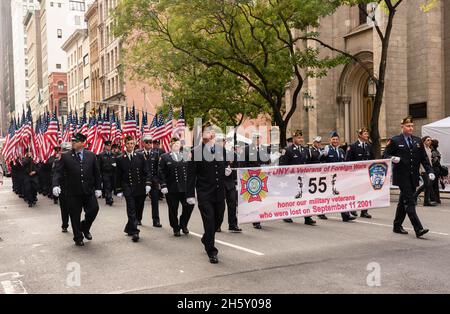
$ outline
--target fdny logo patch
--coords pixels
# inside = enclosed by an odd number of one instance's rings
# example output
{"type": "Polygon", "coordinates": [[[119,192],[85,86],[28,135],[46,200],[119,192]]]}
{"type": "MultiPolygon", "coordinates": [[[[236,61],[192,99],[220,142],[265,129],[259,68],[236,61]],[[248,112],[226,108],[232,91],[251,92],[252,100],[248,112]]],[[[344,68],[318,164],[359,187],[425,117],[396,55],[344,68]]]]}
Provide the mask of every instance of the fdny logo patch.
{"type": "Polygon", "coordinates": [[[385,182],[386,175],[388,170],[388,166],[386,163],[382,162],[383,163],[375,163],[369,166],[369,170],[368,168],[369,173],[370,181],[374,190],[381,190],[385,182]]]}

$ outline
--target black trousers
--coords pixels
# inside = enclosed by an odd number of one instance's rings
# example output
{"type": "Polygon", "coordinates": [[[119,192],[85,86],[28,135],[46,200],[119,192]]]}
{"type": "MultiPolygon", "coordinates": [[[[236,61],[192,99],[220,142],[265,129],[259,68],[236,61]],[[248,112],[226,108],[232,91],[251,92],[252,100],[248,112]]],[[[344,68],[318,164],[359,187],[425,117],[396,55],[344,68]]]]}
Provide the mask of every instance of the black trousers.
{"type": "Polygon", "coordinates": [[[84,239],[83,232],[89,232],[92,225],[97,215],[99,210],[99,206],[94,193],[89,195],[71,195],[66,197],[66,202],[69,214],[74,236],[74,241],[80,241],[84,239]],[[81,222],[81,215],[83,208],[85,213],[85,219],[81,222]]]}
{"type": "MultiPolygon", "coordinates": [[[[143,209],[146,195],[133,196],[125,196],[127,213],[128,221],[125,227],[124,232],[130,235],[139,234],[140,231],[137,226],[138,221],[140,221],[138,216],[138,212],[142,207],[143,209]]],[[[142,220],[142,211],[140,217],[142,220]]]]}
{"type": "Polygon", "coordinates": [[[441,203],[440,194],[439,182],[439,178],[436,178],[433,182],[432,180],[431,190],[432,188],[431,199],[434,201],[438,203],[441,203]]]}
{"type": "Polygon", "coordinates": [[[106,203],[112,203],[113,201],[113,196],[112,198],[113,190],[114,178],[114,174],[103,173],[103,191],[106,203]]]}
{"type": "Polygon", "coordinates": [[[169,218],[170,225],[174,231],[178,231],[183,228],[186,228],[190,219],[194,206],[195,205],[189,205],[186,201],[186,196],[184,192],[180,192],[176,193],[170,193],[166,194],[166,198],[168,206],[169,218]],[[182,213],[178,221],[178,209],[181,202],[182,208],[182,213]]]}
{"type": "Polygon", "coordinates": [[[158,187],[154,186],[152,186],[152,188],[149,194],[150,194],[152,211],[152,219],[154,223],[158,223],[160,222],[159,211],[159,199],[160,191],[158,187]]]}
{"type": "Polygon", "coordinates": [[[429,178],[428,174],[426,173],[422,173],[421,176],[423,180],[424,183],[418,188],[414,195],[415,199],[423,192],[424,192],[424,204],[428,204],[430,203],[433,190],[433,187],[432,182],[429,178]]]}
{"type": "Polygon", "coordinates": [[[32,177],[27,176],[24,180],[23,190],[24,200],[29,203],[32,203],[37,201],[37,197],[38,181],[36,176],[32,177]]]}
{"type": "Polygon", "coordinates": [[[59,203],[61,214],[62,223],[61,227],[64,228],[68,228],[69,226],[69,211],[66,196],[65,197],[62,193],[59,197],[59,203]]]}
{"type": "Polygon", "coordinates": [[[415,203],[415,198],[414,194],[416,190],[416,188],[408,178],[400,185],[400,196],[399,201],[397,207],[396,214],[394,222],[394,228],[401,228],[407,214],[413,226],[413,227],[416,232],[424,228],[423,227],[418,216],[416,212],[415,203]]]}
{"type": "MultiPolygon", "coordinates": [[[[238,193],[236,189],[226,189],[225,192],[225,196],[228,214],[228,223],[229,227],[234,227],[238,225],[237,215],[238,197],[238,193]]],[[[222,224],[224,216],[224,215],[222,215],[220,223],[221,226],[222,224]]]]}
{"type": "Polygon", "coordinates": [[[205,249],[209,256],[217,254],[218,252],[217,248],[214,246],[215,242],[215,235],[216,231],[220,226],[220,221],[224,214],[225,206],[225,199],[217,201],[211,201],[205,200],[199,201],[198,205],[202,218],[204,229],[204,234],[202,238],[202,242],[204,245],[205,249]]]}

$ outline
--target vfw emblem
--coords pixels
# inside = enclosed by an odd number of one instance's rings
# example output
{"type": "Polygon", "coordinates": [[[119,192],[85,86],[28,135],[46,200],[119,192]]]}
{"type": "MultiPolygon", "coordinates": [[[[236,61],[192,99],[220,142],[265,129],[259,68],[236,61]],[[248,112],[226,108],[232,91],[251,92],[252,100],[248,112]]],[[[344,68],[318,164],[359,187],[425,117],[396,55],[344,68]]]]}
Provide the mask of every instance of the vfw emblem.
{"type": "Polygon", "coordinates": [[[369,174],[371,183],[374,190],[381,190],[385,182],[386,175],[388,170],[388,166],[387,164],[383,162],[384,163],[375,163],[369,166],[369,174]]]}
{"type": "Polygon", "coordinates": [[[261,202],[265,198],[268,191],[267,183],[268,179],[268,175],[260,170],[246,170],[243,174],[240,180],[241,184],[241,189],[240,193],[245,201],[249,203],[257,201],[261,202]]]}

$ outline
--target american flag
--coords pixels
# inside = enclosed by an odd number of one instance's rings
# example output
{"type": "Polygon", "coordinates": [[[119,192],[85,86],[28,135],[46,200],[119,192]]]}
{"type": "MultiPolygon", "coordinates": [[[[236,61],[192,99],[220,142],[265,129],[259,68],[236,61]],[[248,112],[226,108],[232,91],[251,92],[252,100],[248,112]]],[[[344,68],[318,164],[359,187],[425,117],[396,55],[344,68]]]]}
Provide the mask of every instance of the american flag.
{"type": "Polygon", "coordinates": [[[156,131],[158,118],[158,114],[155,114],[153,120],[152,118],[152,122],[149,128],[149,133],[153,138],[156,131]]]}
{"type": "Polygon", "coordinates": [[[46,162],[54,153],[54,148],[59,145],[58,136],[58,121],[56,117],[56,113],[53,113],[47,130],[44,135],[44,138],[47,144],[45,156],[44,154],[44,162],[46,162]]]}
{"type": "Polygon", "coordinates": [[[137,113],[136,116],[136,142],[139,146],[141,142],[142,132],[141,134],[140,124],[139,113],[137,113]]]}
{"type": "Polygon", "coordinates": [[[104,140],[102,131],[103,129],[103,119],[101,114],[101,110],[99,108],[99,113],[97,123],[97,125],[95,137],[91,150],[94,154],[98,155],[99,154],[103,151],[104,145],[104,140]]]}
{"type": "Polygon", "coordinates": [[[136,134],[136,125],[135,114],[135,110],[134,105],[132,109],[130,112],[126,111],[126,115],[123,128],[123,134],[124,136],[128,135],[135,136],[136,134]]]}
{"type": "Polygon", "coordinates": [[[163,137],[165,130],[165,124],[163,114],[162,112],[161,112],[157,114],[157,120],[155,128],[154,127],[153,139],[157,140],[161,140],[162,136],[163,137]]]}
{"type": "Polygon", "coordinates": [[[186,127],[184,115],[184,110],[182,106],[178,119],[176,123],[175,130],[174,128],[173,135],[174,137],[178,137],[179,139],[183,139],[185,134],[185,127],[186,127]]]}
{"type": "Polygon", "coordinates": [[[110,114],[109,109],[108,107],[105,115],[104,115],[101,133],[102,136],[104,141],[109,140],[110,140],[111,135],[111,131],[110,114]]]}
{"type": "Polygon", "coordinates": [[[5,162],[9,165],[11,160],[13,160],[13,153],[16,145],[18,141],[17,140],[18,136],[15,136],[17,128],[16,122],[14,117],[14,119],[11,119],[10,126],[8,130],[8,133],[1,153],[4,158],[5,162]]]}
{"type": "Polygon", "coordinates": [[[86,113],[86,108],[84,108],[83,111],[83,115],[81,119],[80,120],[79,127],[77,133],[80,133],[86,136],[87,136],[88,130],[88,123],[86,113]]]}
{"type": "Polygon", "coordinates": [[[95,142],[95,138],[97,131],[97,124],[95,116],[96,115],[92,116],[91,116],[89,120],[89,128],[86,141],[85,143],[85,147],[88,149],[93,146],[94,140],[95,142]]]}
{"type": "Polygon", "coordinates": [[[64,142],[71,142],[73,134],[74,134],[73,120],[72,111],[70,111],[68,116],[64,132],[63,139],[64,142]]]}

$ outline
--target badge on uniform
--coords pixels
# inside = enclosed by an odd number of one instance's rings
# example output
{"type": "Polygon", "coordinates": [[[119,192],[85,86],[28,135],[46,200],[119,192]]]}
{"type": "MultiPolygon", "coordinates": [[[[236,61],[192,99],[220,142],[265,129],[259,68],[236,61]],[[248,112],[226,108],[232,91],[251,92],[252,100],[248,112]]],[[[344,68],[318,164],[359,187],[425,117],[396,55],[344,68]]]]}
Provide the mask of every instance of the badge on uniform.
{"type": "Polygon", "coordinates": [[[375,163],[369,166],[369,175],[372,186],[375,190],[379,190],[383,187],[388,169],[388,165],[386,163],[382,162],[383,163],[375,163]]]}

